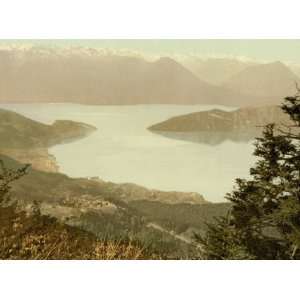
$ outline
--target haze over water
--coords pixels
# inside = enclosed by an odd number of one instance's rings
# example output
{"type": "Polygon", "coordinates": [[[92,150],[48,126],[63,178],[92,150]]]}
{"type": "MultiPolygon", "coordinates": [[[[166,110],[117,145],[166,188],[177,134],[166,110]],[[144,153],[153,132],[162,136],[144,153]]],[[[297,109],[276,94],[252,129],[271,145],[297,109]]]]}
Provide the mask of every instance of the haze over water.
{"type": "Polygon", "coordinates": [[[224,195],[232,190],[235,177],[248,177],[249,167],[254,163],[252,142],[248,143],[239,143],[227,141],[215,146],[167,138],[153,133],[147,130],[149,126],[173,116],[215,108],[230,110],[228,107],[195,105],[182,106],[176,105],[148,105],[126,106],[90,106],[70,104],[2,104],[1,107],[13,110],[35,120],[51,124],[56,119],[65,119],[83,122],[94,126],[99,129],[88,137],[68,144],[57,145],[49,150],[55,156],[61,172],[73,177],[84,177],[97,176],[104,180],[119,183],[129,182],[156,189],[170,191],[198,192],[204,196],[206,200],[214,202],[224,202],[224,195]]]}

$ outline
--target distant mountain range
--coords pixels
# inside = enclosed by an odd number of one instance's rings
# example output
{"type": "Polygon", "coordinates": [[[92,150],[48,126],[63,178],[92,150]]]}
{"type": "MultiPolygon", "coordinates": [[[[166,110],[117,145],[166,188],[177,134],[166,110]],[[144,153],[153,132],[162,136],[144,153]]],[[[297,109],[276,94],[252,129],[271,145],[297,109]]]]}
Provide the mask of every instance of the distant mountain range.
{"type": "Polygon", "coordinates": [[[286,96],[295,94],[296,88],[295,83],[300,81],[299,77],[294,74],[287,66],[280,62],[275,62],[267,64],[250,66],[243,70],[233,76],[223,84],[223,88],[224,87],[229,89],[243,94],[252,95],[263,98],[272,102],[276,99],[281,99],[286,96]]]}
{"type": "Polygon", "coordinates": [[[280,103],[283,96],[295,94],[294,81],[299,78],[282,63],[264,64],[245,63],[234,59],[222,59],[200,60],[192,62],[184,61],[180,63],[171,58],[163,57],[155,61],[149,61],[137,56],[125,56],[99,52],[94,49],[74,49],[64,50],[53,48],[30,48],[28,49],[9,49],[0,51],[0,102],[19,102],[23,103],[32,102],[71,102],[87,104],[127,105],[136,104],[218,104],[240,106],[259,105],[267,103],[280,103]]]}
{"type": "Polygon", "coordinates": [[[222,84],[236,74],[250,66],[258,64],[253,62],[247,61],[243,61],[238,59],[230,58],[206,58],[206,59],[193,56],[188,56],[180,60],[183,65],[189,69],[201,79],[211,84],[218,85],[222,84]]]}
{"type": "MultiPolygon", "coordinates": [[[[18,52],[1,51],[0,56],[0,102],[73,102],[89,104],[109,104],[113,105],[144,104],[192,104],[237,103],[244,96],[230,91],[225,88],[211,85],[201,80],[190,71],[171,58],[161,58],[153,62],[149,62],[141,58],[109,55],[80,55],[72,53],[65,55],[55,52],[45,53],[27,51],[20,58],[18,52]]],[[[251,101],[251,97],[247,97],[248,101],[251,101]]]]}

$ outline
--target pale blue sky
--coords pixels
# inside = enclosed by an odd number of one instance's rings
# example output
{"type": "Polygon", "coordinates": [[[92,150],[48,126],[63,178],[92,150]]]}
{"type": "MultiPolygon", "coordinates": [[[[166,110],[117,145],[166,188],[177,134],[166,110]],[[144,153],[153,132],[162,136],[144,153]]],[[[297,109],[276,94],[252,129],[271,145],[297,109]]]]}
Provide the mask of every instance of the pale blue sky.
{"type": "Polygon", "coordinates": [[[0,40],[0,44],[16,43],[18,44],[29,43],[46,46],[48,45],[55,46],[85,46],[99,48],[109,48],[118,50],[123,49],[131,50],[153,55],[188,54],[193,54],[207,56],[243,56],[259,60],[276,60],[300,63],[300,39],[296,40],[224,40],[220,39],[216,40],[213,39],[207,40],[143,40],[138,40],[17,40],[0,40]]]}

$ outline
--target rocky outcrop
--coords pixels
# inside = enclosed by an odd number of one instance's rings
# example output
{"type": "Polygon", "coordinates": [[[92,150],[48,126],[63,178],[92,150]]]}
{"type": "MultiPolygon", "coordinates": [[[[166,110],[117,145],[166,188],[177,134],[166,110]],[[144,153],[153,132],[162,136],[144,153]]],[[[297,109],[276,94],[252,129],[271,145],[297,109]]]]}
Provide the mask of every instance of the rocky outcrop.
{"type": "Polygon", "coordinates": [[[34,169],[47,172],[57,172],[59,171],[59,167],[54,156],[49,153],[47,148],[20,149],[6,148],[1,148],[0,146],[0,154],[2,154],[10,157],[24,164],[30,164],[34,169]]]}

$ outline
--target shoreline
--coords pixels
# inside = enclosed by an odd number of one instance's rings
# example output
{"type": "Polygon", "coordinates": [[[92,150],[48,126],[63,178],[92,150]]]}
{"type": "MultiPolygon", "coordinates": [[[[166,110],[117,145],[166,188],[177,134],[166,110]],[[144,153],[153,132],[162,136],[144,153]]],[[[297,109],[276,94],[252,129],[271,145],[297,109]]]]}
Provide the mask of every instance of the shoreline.
{"type": "Polygon", "coordinates": [[[56,160],[55,156],[49,153],[48,148],[42,148],[20,149],[16,149],[4,148],[0,149],[0,153],[7,156],[12,158],[24,164],[30,164],[32,168],[37,169],[35,170],[54,173],[59,173],[59,166],[56,160]]]}
{"type": "MultiPolygon", "coordinates": [[[[133,107],[140,106],[180,106],[178,107],[187,106],[216,106],[221,107],[232,110],[235,110],[240,108],[240,106],[227,104],[229,105],[215,103],[211,104],[212,103],[203,103],[205,104],[199,103],[151,103],[121,104],[123,103],[117,104],[101,104],[89,103],[67,102],[14,102],[1,102],[0,100],[0,108],[2,104],[3,106],[16,105],[68,105],[89,106],[105,106],[116,107],[118,106],[123,107],[130,106],[128,107],[135,106],[133,107]]],[[[257,106],[261,106],[259,105],[254,105],[257,106]]]]}

